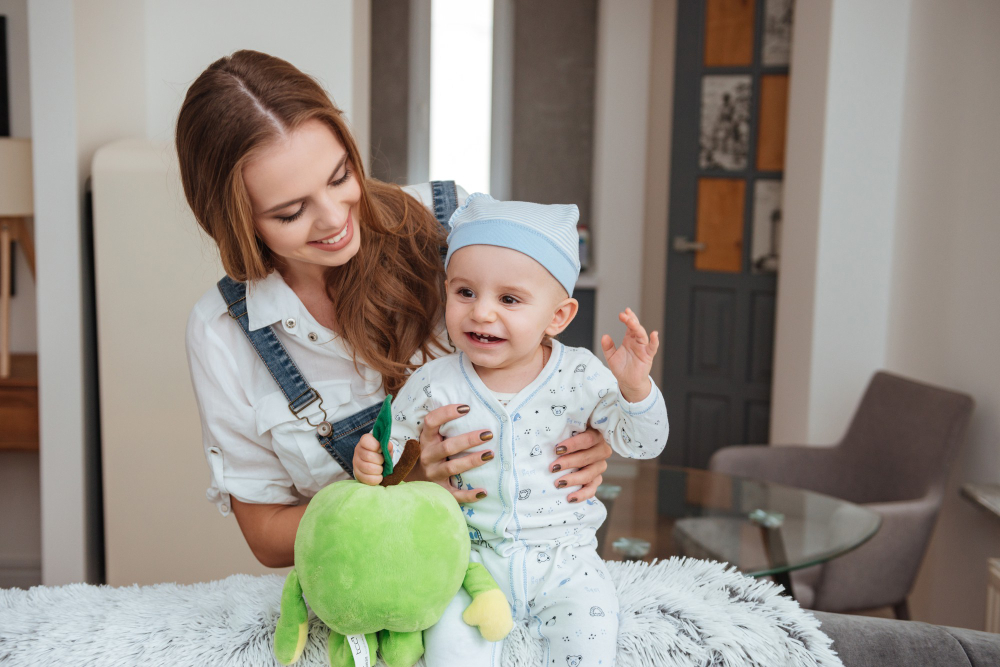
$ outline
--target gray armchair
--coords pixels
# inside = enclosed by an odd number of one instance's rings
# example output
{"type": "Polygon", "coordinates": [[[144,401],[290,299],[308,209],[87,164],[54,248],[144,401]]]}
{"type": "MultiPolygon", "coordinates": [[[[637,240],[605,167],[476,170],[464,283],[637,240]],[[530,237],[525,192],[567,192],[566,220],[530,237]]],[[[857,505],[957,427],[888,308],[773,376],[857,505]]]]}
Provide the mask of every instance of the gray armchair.
{"type": "Polygon", "coordinates": [[[962,441],[974,402],[968,395],[927,385],[880,371],[873,376],[842,440],[834,447],[784,446],[732,446],[715,452],[708,469],[807,489],[864,505],[882,515],[882,527],[871,540],[854,551],[820,566],[791,573],[796,598],[804,607],[831,612],[845,612],[892,605],[898,618],[910,618],[906,599],[917,574],[941,504],[949,468],[962,441]]]}

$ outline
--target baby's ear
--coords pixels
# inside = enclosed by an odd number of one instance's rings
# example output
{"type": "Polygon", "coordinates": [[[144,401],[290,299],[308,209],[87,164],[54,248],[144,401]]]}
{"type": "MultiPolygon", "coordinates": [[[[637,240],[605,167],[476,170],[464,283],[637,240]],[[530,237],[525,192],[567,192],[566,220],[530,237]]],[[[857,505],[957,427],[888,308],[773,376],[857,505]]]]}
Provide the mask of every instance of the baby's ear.
{"type": "Polygon", "coordinates": [[[568,297],[558,303],[549,326],[545,329],[545,333],[550,336],[555,336],[562,332],[572,321],[575,317],[579,308],[578,300],[568,297]]]}

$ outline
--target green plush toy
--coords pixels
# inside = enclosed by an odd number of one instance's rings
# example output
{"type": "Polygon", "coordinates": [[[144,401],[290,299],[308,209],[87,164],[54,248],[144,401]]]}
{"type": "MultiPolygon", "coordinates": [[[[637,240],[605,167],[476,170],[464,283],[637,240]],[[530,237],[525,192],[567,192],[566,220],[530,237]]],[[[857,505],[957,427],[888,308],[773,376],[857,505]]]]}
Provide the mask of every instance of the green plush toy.
{"type": "Polygon", "coordinates": [[[382,445],[385,461],[383,486],[368,486],[354,480],[338,482],[323,489],[312,499],[300,523],[295,540],[295,565],[285,581],[274,642],[275,657],[285,666],[298,661],[307,640],[308,613],[303,595],[316,615],[330,627],[329,656],[332,667],[350,667],[375,664],[377,647],[388,667],[411,667],[423,654],[422,631],[436,623],[453,597],[463,585],[473,600],[462,616],[467,623],[478,627],[483,637],[491,642],[503,639],[513,627],[510,609],[504,595],[483,565],[469,562],[471,540],[460,507],[445,489],[431,482],[401,482],[419,457],[419,444],[411,439],[394,471],[388,451],[391,397],[386,398],[372,432],[382,445]]]}

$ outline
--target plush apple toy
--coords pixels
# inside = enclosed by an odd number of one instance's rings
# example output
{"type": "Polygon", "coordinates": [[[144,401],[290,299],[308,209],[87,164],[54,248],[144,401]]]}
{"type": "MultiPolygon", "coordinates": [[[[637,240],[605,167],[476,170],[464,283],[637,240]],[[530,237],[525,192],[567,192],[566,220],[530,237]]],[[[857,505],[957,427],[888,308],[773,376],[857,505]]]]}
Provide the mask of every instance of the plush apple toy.
{"type": "Polygon", "coordinates": [[[393,471],[387,449],[391,420],[390,397],[386,397],[372,433],[382,445],[386,463],[383,486],[368,486],[354,480],[332,483],[313,497],[300,523],[295,540],[295,565],[285,581],[274,642],[275,657],[285,666],[297,661],[305,646],[308,630],[306,601],[318,617],[330,627],[329,656],[332,667],[374,665],[378,648],[388,667],[411,667],[423,654],[422,631],[435,624],[460,588],[464,587],[473,600],[462,617],[470,625],[477,626],[485,640],[500,641],[513,627],[509,604],[490,574],[478,563],[469,563],[470,538],[460,507],[445,489],[431,482],[401,482],[419,457],[419,442],[407,441],[402,458],[393,471]]]}

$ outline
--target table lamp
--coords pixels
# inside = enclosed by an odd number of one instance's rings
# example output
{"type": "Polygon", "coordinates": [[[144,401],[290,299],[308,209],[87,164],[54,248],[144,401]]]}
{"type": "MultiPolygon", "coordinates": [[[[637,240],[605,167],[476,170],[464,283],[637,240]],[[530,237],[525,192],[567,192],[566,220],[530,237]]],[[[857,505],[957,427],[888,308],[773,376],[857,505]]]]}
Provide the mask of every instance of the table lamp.
{"type": "Polygon", "coordinates": [[[10,353],[10,318],[12,267],[12,243],[16,241],[21,244],[33,275],[35,270],[34,249],[28,218],[33,217],[33,190],[31,140],[0,137],[0,378],[8,378],[11,372],[10,353]]]}

